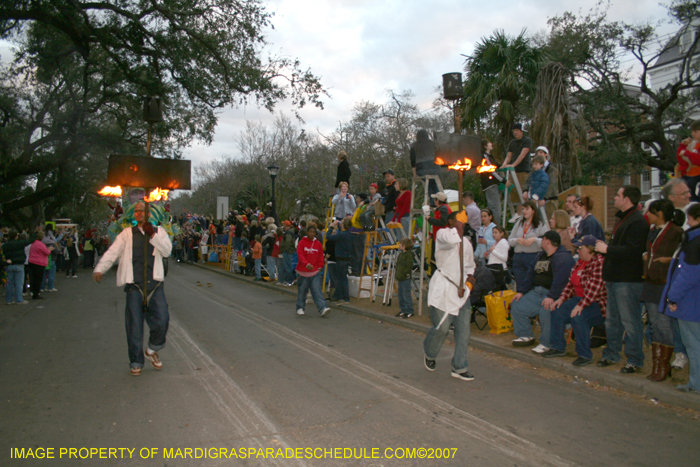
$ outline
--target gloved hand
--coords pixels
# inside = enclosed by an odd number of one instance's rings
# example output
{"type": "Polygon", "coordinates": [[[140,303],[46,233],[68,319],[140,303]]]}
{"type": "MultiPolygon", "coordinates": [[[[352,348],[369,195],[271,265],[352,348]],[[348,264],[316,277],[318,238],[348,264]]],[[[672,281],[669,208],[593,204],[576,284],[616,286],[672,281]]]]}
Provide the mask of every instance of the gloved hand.
{"type": "Polygon", "coordinates": [[[430,206],[428,205],[423,205],[422,208],[422,210],[424,217],[429,217],[430,213],[430,206]]]}
{"type": "Polygon", "coordinates": [[[153,226],[149,222],[145,222],[143,226],[144,233],[149,237],[151,237],[155,234],[155,230],[153,226]]]}

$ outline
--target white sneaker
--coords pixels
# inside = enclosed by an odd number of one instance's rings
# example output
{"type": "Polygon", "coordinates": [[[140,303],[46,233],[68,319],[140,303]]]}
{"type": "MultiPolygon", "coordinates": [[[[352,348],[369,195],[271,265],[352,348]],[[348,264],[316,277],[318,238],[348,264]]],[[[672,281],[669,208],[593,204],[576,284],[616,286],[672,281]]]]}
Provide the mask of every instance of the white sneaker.
{"type": "Polygon", "coordinates": [[[326,307],[320,313],[322,318],[323,317],[324,317],[331,311],[330,308],[326,307]]]}
{"type": "Polygon", "coordinates": [[[299,308],[298,310],[297,308],[296,314],[300,316],[306,315],[305,314],[305,313],[303,309],[299,308]]]}
{"type": "Polygon", "coordinates": [[[671,365],[673,367],[671,368],[681,369],[685,367],[688,363],[688,358],[686,354],[680,352],[675,354],[675,357],[671,365]]]}
{"type": "Polygon", "coordinates": [[[73,275],[72,278],[78,278],[78,276],[77,275],[73,275]]]}
{"type": "Polygon", "coordinates": [[[538,344],[537,346],[530,350],[533,352],[538,354],[542,354],[548,350],[550,349],[546,347],[541,344],[538,344]]]}
{"type": "Polygon", "coordinates": [[[52,289],[50,289],[49,292],[58,292],[58,289],[54,288],[52,289]]]}
{"type": "Polygon", "coordinates": [[[534,337],[520,337],[513,340],[512,341],[512,345],[516,347],[524,347],[532,345],[534,345],[535,339],[534,337]]]}
{"type": "Polygon", "coordinates": [[[516,213],[514,216],[510,218],[508,222],[513,224],[522,217],[516,213]]]}

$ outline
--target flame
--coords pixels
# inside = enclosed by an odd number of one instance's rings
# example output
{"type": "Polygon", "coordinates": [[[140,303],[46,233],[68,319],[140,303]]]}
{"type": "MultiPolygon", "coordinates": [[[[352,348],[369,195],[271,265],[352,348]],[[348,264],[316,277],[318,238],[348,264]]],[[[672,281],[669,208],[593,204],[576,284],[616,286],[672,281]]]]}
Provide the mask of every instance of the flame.
{"type": "Polygon", "coordinates": [[[458,170],[462,171],[466,171],[470,170],[472,165],[472,161],[466,158],[463,164],[461,160],[458,160],[455,164],[451,165],[448,166],[448,169],[458,170]]]}
{"type": "Polygon", "coordinates": [[[163,200],[168,200],[168,196],[169,190],[163,190],[159,188],[155,188],[149,195],[145,200],[147,202],[151,202],[163,200]]]}
{"type": "Polygon", "coordinates": [[[440,157],[436,157],[434,161],[435,164],[438,165],[442,166],[446,165],[445,161],[441,158],[440,157]]]}
{"type": "Polygon", "coordinates": [[[487,160],[483,159],[480,165],[476,168],[476,172],[479,173],[487,173],[494,172],[498,167],[494,165],[491,165],[487,164],[487,160]]]}
{"type": "Polygon", "coordinates": [[[109,186],[105,186],[102,190],[98,191],[98,194],[102,196],[111,197],[118,197],[122,196],[122,190],[120,186],[113,187],[109,186]]]}

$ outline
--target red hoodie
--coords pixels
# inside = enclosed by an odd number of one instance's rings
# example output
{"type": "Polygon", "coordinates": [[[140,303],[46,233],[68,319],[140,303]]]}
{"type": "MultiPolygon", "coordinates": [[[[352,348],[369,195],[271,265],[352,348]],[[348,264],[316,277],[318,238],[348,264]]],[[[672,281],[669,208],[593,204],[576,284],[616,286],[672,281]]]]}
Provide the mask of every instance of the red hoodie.
{"type": "Polygon", "coordinates": [[[313,275],[324,266],[324,255],[321,242],[315,238],[312,240],[305,236],[299,240],[297,248],[298,263],[297,264],[297,270],[302,276],[309,277],[313,275]],[[308,270],[305,266],[310,263],[313,267],[313,270],[308,270]]]}

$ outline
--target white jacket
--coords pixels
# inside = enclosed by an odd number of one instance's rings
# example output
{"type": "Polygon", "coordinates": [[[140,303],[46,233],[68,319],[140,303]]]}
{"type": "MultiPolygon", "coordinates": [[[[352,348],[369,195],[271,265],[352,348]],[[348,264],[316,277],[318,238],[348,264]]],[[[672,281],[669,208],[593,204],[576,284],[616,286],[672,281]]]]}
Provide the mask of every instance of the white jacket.
{"type": "MultiPolygon", "coordinates": [[[[444,228],[437,231],[435,256],[438,269],[430,280],[428,296],[428,304],[448,314],[458,315],[460,309],[468,299],[470,290],[465,284],[465,293],[463,297],[459,297],[457,285],[460,281],[459,252],[460,236],[456,228],[444,228]]],[[[472,245],[466,237],[463,243],[463,278],[465,282],[469,274],[473,274],[475,267],[472,245]]]]}
{"type": "MultiPolygon", "coordinates": [[[[104,254],[95,268],[93,272],[103,273],[110,269],[114,262],[118,259],[120,260],[117,271],[116,285],[120,287],[134,282],[132,257],[133,247],[133,236],[131,228],[125,228],[117,237],[114,242],[104,254]]],[[[164,276],[163,257],[169,257],[172,249],[172,244],[164,228],[157,228],[157,232],[149,241],[154,247],[154,259],[153,277],[155,281],[164,281],[164,276]]]]}

